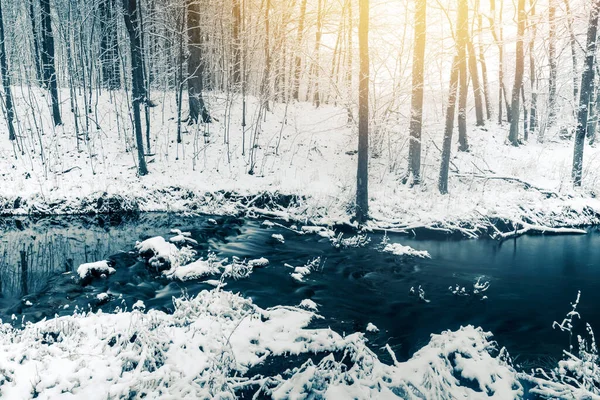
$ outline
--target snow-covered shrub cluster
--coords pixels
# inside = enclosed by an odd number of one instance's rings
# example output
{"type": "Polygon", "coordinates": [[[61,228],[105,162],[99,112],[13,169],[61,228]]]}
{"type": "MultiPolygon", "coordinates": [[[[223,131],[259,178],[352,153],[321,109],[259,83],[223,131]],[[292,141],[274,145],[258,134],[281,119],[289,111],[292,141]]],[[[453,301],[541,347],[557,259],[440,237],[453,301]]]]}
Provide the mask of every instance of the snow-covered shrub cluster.
{"type": "MultiPolygon", "coordinates": [[[[56,399],[76,397],[90,399],[125,398],[234,398],[241,390],[278,399],[286,398],[307,399],[318,397],[328,399],[354,398],[367,399],[387,397],[408,399],[455,398],[514,398],[523,393],[514,370],[499,357],[494,357],[495,345],[490,339],[491,335],[471,326],[433,336],[430,342],[405,363],[398,362],[388,346],[393,365],[383,364],[368,347],[362,334],[358,333],[343,337],[329,329],[307,329],[308,324],[316,316],[313,312],[292,307],[261,308],[241,296],[216,289],[201,292],[196,298],[174,299],[175,312],[171,315],[155,310],[144,312],[141,306],[129,312],[103,313],[81,313],[25,325],[23,329],[16,329],[7,323],[0,326],[0,397],[14,399],[56,399]],[[308,361],[287,371],[274,370],[272,376],[247,376],[252,368],[276,356],[305,354],[323,354],[318,362],[308,361]]],[[[303,308],[313,308],[313,303],[302,301],[303,308]]]]}
{"type": "Polygon", "coordinates": [[[136,243],[135,248],[141,257],[145,258],[149,264],[158,271],[172,270],[191,261],[197,253],[187,245],[179,248],[174,244],[167,241],[161,236],[156,236],[136,243]]]}
{"type": "Polygon", "coordinates": [[[574,351],[573,337],[575,319],[581,318],[577,308],[579,304],[581,292],[578,292],[576,300],[571,305],[571,309],[560,324],[555,321],[553,327],[569,334],[569,350],[563,350],[564,358],[558,362],[557,366],[549,371],[539,368],[534,370],[529,374],[521,374],[521,378],[528,380],[536,386],[530,391],[544,398],[579,399],[600,399],[600,360],[594,334],[590,325],[586,324],[586,330],[587,338],[577,334],[577,352],[574,351]]]}
{"type": "Polygon", "coordinates": [[[322,270],[323,266],[323,262],[321,261],[321,257],[317,257],[307,262],[304,266],[295,267],[286,263],[285,266],[289,268],[293,268],[293,272],[291,274],[292,278],[299,282],[303,282],[305,277],[311,274],[312,272],[322,270]]]}
{"type": "Polygon", "coordinates": [[[523,390],[514,370],[501,356],[493,357],[490,352],[496,352],[495,342],[490,341],[491,335],[469,325],[454,332],[448,331],[432,336],[431,341],[406,362],[398,362],[390,347],[387,348],[393,361],[392,365],[383,364],[366,345],[362,334],[356,333],[345,338],[347,344],[341,357],[329,355],[316,364],[311,360],[283,375],[281,380],[275,380],[271,389],[263,388],[264,392],[276,399],[310,399],[316,394],[325,399],[364,399],[387,398],[414,399],[513,399],[523,395],[523,390]]]}

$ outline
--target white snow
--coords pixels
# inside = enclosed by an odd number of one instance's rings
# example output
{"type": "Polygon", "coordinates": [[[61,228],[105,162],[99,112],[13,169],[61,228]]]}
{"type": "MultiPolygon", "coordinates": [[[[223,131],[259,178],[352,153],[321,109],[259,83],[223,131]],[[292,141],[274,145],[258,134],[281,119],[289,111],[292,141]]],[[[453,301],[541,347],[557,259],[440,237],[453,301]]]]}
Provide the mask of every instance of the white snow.
{"type": "Polygon", "coordinates": [[[431,258],[430,254],[424,250],[416,250],[409,246],[405,246],[398,243],[390,243],[385,245],[382,251],[386,252],[391,253],[398,256],[409,256],[423,258],[431,258]]]}
{"type": "Polygon", "coordinates": [[[112,268],[107,260],[103,260],[101,261],[81,264],[77,269],[77,273],[81,279],[83,279],[93,275],[101,276],[102,274],[107,275],[115,273],[116,271],[113,267],[112,268]]]}
{"type": "Polygon", "coordinates": [[[177,268],[178,266],[191,260],[196,252],[188,247],[177,248],[174,244],[167,242],[162,236],[157,236],[145,240],[141,242],[137,242],[135,248],[141,256],[148,258],[148,263],[153,267],[158,270],[170,268],[173,269],[177,268]]]}
{"type": "Polygon", "coordinates": [[[201,282],[215,287],[221,286],[222,287],[223,287],[227,285],[227,284],[218,280],[214,280],[215,279],[211,280],[206,280],[201,282]]]}
{"type": "Polygon", "coordinates": [[[316,234],[322,237],[328,238],[330,239],[335,237],[336,236],[335,231],[332,230],[326,227],[320,226],[302,226],[300,230],[304,233],[311,234],[316,234]]]}
{"type": "Polygon", "coordinates": [[[258,267],[265,267],[269,265],[269,261],[267,258],[261,257],[261,258],[249,260],[248,262],[248,266],[255,268],[258,267]]]}
{"type": "Polygon", "coordinates": [[[375,325],[373,323],[369,322],[366,328],[366,331],[369,332],[376,333],[374,332],[379,332],[379,328],[375,325]]]}
{"type": "Polygon", "coordinates": [[[191,233],[189,232],[182,232],[181,230],[177,229],[171,229],[171,233],[175,234],[175,236],[171,237],[169,240],[171,243],[182,244],[188,243],[197,244],[197,241],[191,238],[191,233]]]}
{"type": "Polygon", "coordinates": [[[96,299],[99,301],[105,301],[109,299],[109,294],[105,292],[103,292],[96,295],[96,299]]]}
{"type": "Polygon", "coordinates": [[[95,399],[128,397],[131,393],[148,398],[235,398],[235,391],[246,386],[248,369],[275,356],[325,352],[325,359],[315,366],[310,360],[287,371],[273,371],[274,376],[256,377],[258,386],[269,380],[273,398],[304,398],[317,389],[325,399],[424,398],[514,399],[522,394],[522,388],[513,369],[503,361],[503,352],[496,358],[488,352],[495,346],[490,334],[471,326],[432,335],[430,342],[406,362],[398,362],[390,347],[386,346],[393,363],[383,364],[368,347],[362,334],[358,333],[343,337],[330,329],[306,329],[315,316],[313,312],[292,307],[259,308],[249,300],[232,293],[212,289],[190,299],[174,299],[175,311],[171,315],[154,309],[144,313],[142,302],[137,302],[132,312],[104,313],[82,313],[45,320],[16,329],[9,324],[0,324],[0,397],[18,400],[31,398],[34,390],[39,399],[61,399],[76,398],[95,399]],[[332,351],[347,352],[347,361],[334,361],[332,351]],[[49,332],[57,339],[49,344],[45,339],[49,332]]]}
{"type": "Polygon", "coordinates": [[[285,243],[285,240],[282,234],[273,234],[270,236],[278,242],[281,243],[285,243]]]}
{"type": "Polygon", "coordinates": [[[183,281],[202,278],[209,275],[217,274],[222,271],[222,264],[209,260],[200,259],[186,265],[177,267],[166,275],[183,281]]]}
{"type": "Polygon", "coordinates": [[[144,311],[146,307],[143,301],[142,300],[138,300],[133,304],[132,309],[135,310],[144,311]]]}
{"type": "Polygon", "coordinates": [[[303,299],[298,306],[312,311],[318,311],[318,306],[315,302],[310,299],[303,299]]]}

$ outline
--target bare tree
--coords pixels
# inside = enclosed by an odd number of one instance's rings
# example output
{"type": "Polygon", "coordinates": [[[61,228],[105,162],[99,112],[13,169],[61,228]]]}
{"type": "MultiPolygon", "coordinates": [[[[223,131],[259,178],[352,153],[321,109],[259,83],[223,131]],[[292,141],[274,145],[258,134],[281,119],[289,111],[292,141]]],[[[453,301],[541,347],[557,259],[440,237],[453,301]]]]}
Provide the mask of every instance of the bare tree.
{"type": "MultiPolygon", "coordinates": [[[[529,118],[529,130],[531,133],[535,133],[537,126],[537,99],[538,95],[536,67],[534,48],[535,41],[537,30],[536,24],[533,21],[530,25],[531,32],[529,46],[529,57],[530,79],[531,100],[529,118]]],[[[535,8],[536,0],[530,0],[530,10],[531,20],[535,15],[535,8]]]]}
{"type": "Polygon", "coordinates": [[[123,0],[124,16],[125,23],[129,38],[130,43],[131,63],[132,85],[132,104],[134,120],[134,128],[137,148],[138,160],[138,174],[142,176],[148,173],[144,152],[144,146],[141,119],[141,104],[144,100],[145,94],[142,67],[143,69],[141,54],[140,55],[141,42],[140,38],[141,34],[140,29],[137,9],[138,5],[136,0],[123,0]]]}
{"type": "Polygon", "coordinates": [[[241,52],[240,31],[242,26],[241,15],[241,9],[240,0],[233,0],[233,5],[232,10],[233,16],[232,37],[233,41],[232,45],[233,51],[233,84],[237,86],[241,83],[241,52]]]}
{"type": "Polygon", "coordinates": [[[206,123],[211,122],[211,118],[205,105],[202,93],[203,91],[204,65],[202,50],[202,37],[200,15],[201,17],[200,4],[198,0],[187,0],[187,16],[188,44],[189,57],[188,60],[188,76],[189,114],[189,123],[197,123],[200,119],[206,123]]]}
{"type": "Polygon", "coordinates": [[[549,23],[548,42],[548,60],[550,68],[548,84],[549,88],[548,103],[548,125],[551,126],[555,123],[556,111],[557,67],[556,50],[556,7],[555,0],[549,0],[548,19],[549,23]]]}
{"type": "Polygon", "coordinates": [[[369,50],[368,42],[369,20],[369,0],[359,0],[359,44],[360,64],[359,87],[359,127],[357,181],[356,204],[356,219],[358,223],[362,224],[368,219],[368,163],[369,141],[369,50]]]}
{"type": "Polygon", "coordinates": [[[33,48],[33,61],[34,63],[37,81],[43,86],[46,86],[43,78],[42,66],[40,60],[40,54],[39,35],[36,22],[36,17],[34,5],[34,0],[29,0],[29,17],[31,25],[32,32],[33,48]]]}
{"type": "Polygon", "coordinates": [[[444,132],[440,172],[438,183],[438,189],[441,194],[448,194],[448,183],[449,167],[451,151],[455,112],[456,112],[456,101],[459,76],[459,63],[458,48],[457,50],[457,54],[454,58],[452,65],[450,80],[449,93],[447,102],[444,132]]]}
{"type": "Polygon", "coordinates": [[[0,72],[2,76],[2,80],[5,97],[6,118],[9,132],[9,140],[16,140],[16,134],[13,122],[14,116],[14,109],[11,88],[11,82],[6,54],[4,24],[4,20],[1,0],[0,1],[0,72]]]}
{"type": "Polygon", "coordinates": [[[426,37],[426,10],[427,6],[426,1],[416,1],[415,16],[414,41],[412,73],[411,117],[410,124],[409,165],[409,173],[412,175],[414,184],[420,184],[421,145],[423,102],[424,64],[426,37]]]}
{"type": "Polygon", "coordinates": [[[523,40],[525,25],[525,0],[518,0],[517,34],[516,49],[515,76],[512,94],[511,109],[511,121],[509,137],[510,142],[514,147],[519,145],[518,135],[519,131],[520,107],[520,97],[523,85],[524,65],[524,57],[523,40]]]}
{"type": "Polygon", "coordinates": [[[102,82],[104,87],[110,90],[115,90],[121,88],[120,61],[118,53],[118,39],[115,13],[116,9],[115,0],[100,0],[98,7],[100,31],[101,38],[100,41],[100,58],[102,73],[102,82]]]}
{"type": "Polygon", "coordinates": [[[40,0],[40,4],[42,13],[42,49],[43,75],[46,85],[50,91],[52,106],[52,112],[54,125],[61,125],[62,123],[59,104],[57,76],[55,66],[55,51],[54,38],[51,23],[51,17],[50,0],[40,0]]]}
{"type": "Polygon", "coordinates": [[[590,13],[587,35],[585,59],[585,63],[581,83],[581,89],[577,119],[577,127],[575,137],[572,175],[574,186],[581,186],[582,174],[584,144],[588,119],[588,108],[590,104],[590,99],[594,90],[595,58],[597,45],[598,27],[598,23],[600,8],[600,0],[595,0],[590,13]]]}
{"type": "Polygon", "coordinates": [[[458,0],[457,27],[457,40],[459,63],[459,88],[458,111],[458,122],[459,144],[458,151],[468,151],[469,148],[467,134],[467,105],[468,87],[467,64],[467,54],[466,49],[468,38],[468,5],[467,0],[458,0]]]}
{"type": "Polygon", "coordinates": [[[296,44],[296,48],[295,63],[294,72],[293,93],[293,97],[295,100],[299,100],[299,96],[300,76],[302,60],[301,53],[301,48],[303,40],[305,19],[306,11],[307,0],[302,0],[301,5],[296,44]]]}

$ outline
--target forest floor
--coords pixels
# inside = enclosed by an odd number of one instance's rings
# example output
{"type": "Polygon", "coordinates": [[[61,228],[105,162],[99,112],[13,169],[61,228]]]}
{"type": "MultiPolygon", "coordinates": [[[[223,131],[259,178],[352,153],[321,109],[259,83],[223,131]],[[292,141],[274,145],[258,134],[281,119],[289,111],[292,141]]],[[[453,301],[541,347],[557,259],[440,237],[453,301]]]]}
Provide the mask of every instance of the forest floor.
{"type": "MultiPolygon", "coordinates": [[[[196,126],[183,125],[183,143],[176,143],[177,111],[173,93],[154,92],[152,97],[158,106],[151,108],[151,156],[147,157],[150,174],[140,178],[137,173],[127,98],[124,93],[102,93],[94,97],[90,113],[75,121],[66,101],[62,104],[64,125],[53,128],[44,96],[26,88],[15,89],[20,137],[16,147],[5,134],[0,137],[0,215],[86,213],[121,211],[163,211],[223,214],[245,212],[321,224],[351,224],[355,191],[357,134],[355,124],[348,124],[347,111],[343,107],[325,106],[317,108],[307,103],[288,105],[275,104],[265,117],[258,119],[258,101],[248,98],[245,134],[242,130],[241,98],[229,98],[223,93],[211,93],[208,98],[214,120],[211,124],[196,126]]],[[[573,140],[559,138],[558,133],[547,132],[544,144],[533,138],[518,148],[506,144],[508,127],[490,123],[486,129],[469,127],[470,152],[459,152],[453,147],[448,195],[440,195],[436,187],[443,129],[440,123],[426,123],[423,137],[422,184],[417,186],[402,183],[407,168],[408,136],[406,124],[400,121],[374,121],[372,125],[369,192],[371,229],[411,230],[426,227],[477,236],[484,232],[498,235],[497,227],[504,231],[520,232],[587,225],[600,222],[600,200],[595,198],[600,189],[600,149],[589,146],[585,148],[583,187],[574,189],[570,180],[573,140]]]]}

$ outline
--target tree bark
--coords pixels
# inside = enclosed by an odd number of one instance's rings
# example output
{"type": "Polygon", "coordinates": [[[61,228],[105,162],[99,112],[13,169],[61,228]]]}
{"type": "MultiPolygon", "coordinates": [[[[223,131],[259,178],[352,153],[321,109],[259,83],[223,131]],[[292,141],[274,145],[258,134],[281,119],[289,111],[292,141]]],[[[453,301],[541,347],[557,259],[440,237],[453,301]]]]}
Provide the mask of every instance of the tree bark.
{"type": "Polygon", "coordinates": [[[202,93],[203,89],[204,67],[204,63],[202,51],[202,34],[200,24],[200,3],[196,0],[187,0],[187,16],[188,44],[189,57],[188,60],[188,84],[189,106],[189,123],[198,123],[199,119],[206,123],[211,122],[211,118],[205,105],[202,93]]]}
{"type": "Polygon", "coordinates": [[[563,0],[565,6],[565,10],[567,14],[567,26],[569,33],[571,56],[572,60],[573,82],[573,97],[574,105],[577,101],[578,91],[578,79],[577,68],[578,64],[576,51],[577,43],[573,28],[573,17],[570,6],[569,0],[563,0]]]}
{"type": "Polygon", "coordinates": [[[137,0],[123,0],[124,16],[125,23],[130,42],[132,83],[132,102],[134,121],[134,129],[136,141],[138,158],[138,174],[141,176],[146,175],[148,172],[144,154],[144,143],[141,120],[141,104],[144,99],[145,90],[144,87],[142,58],[140,51],[141,44],[140,37],[140,31],[137,8],[137,0]]]}
{"type": "Polygon", "coordinates": [[[479,62],[481,66],[482,78],[484,97],[486,109],[486,118],[488,121],[491,120],[492,107],[490,98],[487,70],[487,65],[485,59],[484,52],[484,48],[482,38],[482,29],[483,31],[482,16],[479,10],[479,2],[477,2],[478,18],[478,32],[479,58],[479,62]]]}
{"type": "Polygon", "coordinates": [[[358,152],[357,179],[356,206],[356,220],[360,224],[364,223],[368,217],[368,162],[369,140],[369,64],[368,32],[369,28],[369,0],[359,0],[359,42],[360,64],[359,95],[359,129],[358,152]]]}
{"type": "Polygon", "coordinates": [[[409,167],[409,172],[412,176],[414,184],[420,184],[421,144],[423,103],[424,63],[426,39],[426,1],[417,1],[415,12],[415,28],[412,73],[411,117],[410,122],[409,167]]]}
{"type": "Polygon", "coordinates": [[[115,10],[115,0],[100,0],[98,7],[100,31],[101,38],[100,43],[100,58],[102,74],[102,83],[105,88],[111,90],[115,90],[120,89],[121,85],[120,62],[118,52],[118,41],[115,10]]]}
{"type": "Polygon", "coordinates": [[[57,81],[57,76],[55,66],[55,53],[54,38],[51,25],[50,0],[40,0],[40,4],[42,13],[42,48],[43,74],[46,85],[49,88],[52,102],[52,113],[54,125],[57,126],[62,124],[59,105],[57,81]]]}
{"type": "Polygon", "coordinates": [[[438,184],[438,189],[441,194],[448,194],[448,184],[449,166],[451,151],[452,140],[454,123],[454,119],[456,108],[457,91],[459,76],[459,62],[458,49],[457,54],[454,58],[451,71],[448,101],[446,109],[446,114],[441,161],[440,174],[438,184]]]}
{"type": "Polygon", "coordinates": [[[555,0],[549,0],[548,19],[549,23],[548,44],[548,59],[550,68],[548,86],[549,84],[548,109],[548,126],[552,126],[554,124],[556,115],[556,90],[557,86],[556,82],[557,78],[556,42],[556,18],[555,20],[556,9],[555,0]]]}
{"type": "Polygon", "coordinates": [[[3,19],[2,2],[0,1],[0,72],[2,76],[2,80],[5,96],[6,117],[9,134],[9,140],[16,140],[16,135],[13,121],[14,117],[14,109],[11,88],[11,82],[7,59],[5,45],[4,18],[3,19]]]}
{"type": "Polygon", "coordinates": [[[320,50],[322,33],[323,15],[323,0],[318,0],[317,23],[317,27],[315,37],[315,60],[313,66],[314,87],[313,100],[315,107],[319,107],[320,105],[319,81],[320,75],[320,50]]]}
{"type": "Polygon", "coordinates": [[[295,100],[299,100],[300,72],[302,61],[301,52],[301,48],[303,39],[305,18],[306,10],[307,0],[302,0],[300,12],[300,17],[298,25],[298,30],[296,44],[295,66],[294,71],[293,97],[295,100]]]}
{"type": "Polygon", "coordinates": [[[523,39],[525,27],[525,0],[518,0],[518,12],[516,52],[515,73],[515,79],[512,93],[511,108],[511,122],[509,136],[510,143],[514,146],[518,146],[519,142],[518,138],[519,132],[520,106],[520,97],[523,83],[524,65],[524,60],[523,39]]]}
{"type": "Polygon", "coordinates": [[[477,57],[475,53],[475,49],[473,43],[470,38],[467,38],[468,58],[469,73],[473,86],[473,92],[475,104],[476,122],[476,126],[484,126],[483,103],[482,92],[479,77],[477,65],[477,57]]]}
{"type": "MultiPolygon", "coordinates": [[[[534,47],[537,30],[535,22],[530,24],[532,31],[530,36],[529,49],[530,80],[531,90],[531,101],[529,117],[529,130],[531,134],[534,134],[537,128],[537,99],[538,95],[537,90],[537,79],[535,65],[534,47]]],[[[530,5],[531,21],[535,15],[535,8],[536,0],[530,0],[530,5]]]]}
{"type": "Polygon", "coordinates": [[[457,40],[459,61],[459,86],[458,115],[459,151],[468,151],[467,122],[467,105],[468,87],[467,64],[467,54],[466,49],[468,38],[468,5],[467,0],[458,0],[457,40]]]}
{"type": "Polygon", "coordinates": [[[36,24],[36,17],[35,13],[33,0],[29,0],[29,16],[31,24],[32,31],[33,45],[33,59],[35,67],[36,75],[37,80],[41,86],[45,87],[45,84],[43,76],[42,67],[40,59],[40,53],[39,36],[36,24]]]}
{"type": "Polygon", "coordinates": [[[583,155],[588,116],[588,109],[592,93],[594,89],[595,61],[595,56],[597,45],[597,40],[598,22],[600,7],[600,0],[595,0],[590,14],[587,35],[586,55],[584,69],[582,75],[580,98],[577,116],[577,127],[575,137],[572,175],[574,186],[581,186],[583,159],[583,155]]]}
{"type": "Polygon", "coordinates": [[[241,82],[241,54],[240,32],[242,24],[241,19],[241,11],[240,0],[233,0],[233,10],[232,8],[233,18],[232,36],[233,42],[232,46],[233,48],[233,83],[235,86],[239,86],[241,82]]]}

